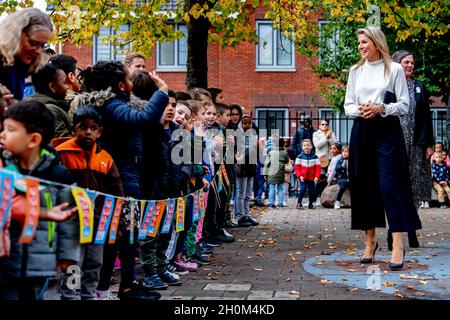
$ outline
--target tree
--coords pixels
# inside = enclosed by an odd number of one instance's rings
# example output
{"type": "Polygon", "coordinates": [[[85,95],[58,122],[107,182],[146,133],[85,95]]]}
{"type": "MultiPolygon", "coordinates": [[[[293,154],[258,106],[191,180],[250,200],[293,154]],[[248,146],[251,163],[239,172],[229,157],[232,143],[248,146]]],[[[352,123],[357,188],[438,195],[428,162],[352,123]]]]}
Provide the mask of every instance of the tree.
{"type": "MultiPolygon", "coordinates": [[[[448,98],[449,90],[449,41],[448,25],[450,4],[448,0],[264,0],[99,0],[82,1],[75,0],[47,0],[52,9],[50,15],[58,31],[53,41],[69,41],[79,45],[92,43],[93,36],[98,35],[102,26],[111,27],[117,31],[121,25],[130,24],[129,31],[111,35],[103,40],[121,48],[130,43],[133,49],[150,56],[156,41],[172,41],[185,35],[180,31],[176,31],[172,23],[185,22],[188,28],[188,38],[187,87],[207,87],[207,53],[208,43],[218,43],[223,47],[236,46],[243,41],[258,42],[254,24],[249,22],[255,9],[263,5],[266,9],[265,18],[274,20],[274,26],[294,42],[299,53],[308,56],[312,68],[323,80],[324,95],[336,109],[342,109],[348,67],[357,60],[355,31],[376,16],[366,11],[372,3],[381,8],[381,25],[387,36],[391,48],[410,48],[417,53],[417,72],[427,85],[431,93],[448,98]],[[319,19],[330,21],[319,30],[319,19]]],[[[33,0],[7,1],[0,2],[0,12],[10,12],[19,6],[24,7],[32,5],[33,0]]]]}
{"type": "Polygon", "coordinates": [[[449,49],[449,20],[450,4],[449,0],[421,0],[417,1],[389,0],[320,0],[300,1],[280,0],[271,2],[270,16],[275,20],[280,28],[296,43],[296,47],[299,52],[308,56],[313,69],[323,80],[323,94],[330,104],[334,106],[336,111],[342,111],[349,66],[356,62],[358,58],[356,47],[356,32],[358,28],[364,27],[369,20],[376,17],[373,12],[367,12],[373,3],[381,9],[379,22],[387,37],[392,52],[401,49],[409,49],[415,53],[416,63],[416,75],[425,82],[430,93],[442,97],[443,102],[448,99],[450,82],[449,77],[450,72],[449,49]],[[319,17],[329,22],[320,29],[317,21],[319,17]],[[319,56],[320,64],[315,58],[319,56]]]}

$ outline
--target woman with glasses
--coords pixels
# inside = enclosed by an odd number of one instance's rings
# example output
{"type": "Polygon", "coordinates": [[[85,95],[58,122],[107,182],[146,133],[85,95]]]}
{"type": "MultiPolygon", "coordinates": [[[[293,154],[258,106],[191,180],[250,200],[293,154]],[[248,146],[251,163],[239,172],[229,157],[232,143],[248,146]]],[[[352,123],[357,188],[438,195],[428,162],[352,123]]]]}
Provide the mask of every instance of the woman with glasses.
{"type": "Polygon", "coordinates": [[[329,127],[329,121],[326,119],[321,120],[319,125],[319,129],[313,133],[313,143],[315,147],[315,152],[321,163],[322,170],[322,174],[325,174],[329,162],[330,156],[330,149],[332,144],[336,142],[336,138],[334,133],[329,127]]]}
{"type": "Polygon", "coordinates": [[[7,104],[10,105],[23,99],[23,93],[25,84],[25,80],[28,75],[34,73],[42,63],[43,57],[43,49],[47,44],[53,32],[53,27],[49,18],[45,13],[35,8],[28,8],[26,9],[17,11],[5,17],[0,23],[0,84],[6,87],[12,95],[4,95],[7,104]]]}
{"type": "Polygon", "coordinates": [[[230,121],[227,127],[227,129],[232,129],[237,130],[238,128],[238,126],[242,118],[243,114],[242,108],[240,105],[236,104],[230,104],[231,111],[230,114],[230,121]]]}

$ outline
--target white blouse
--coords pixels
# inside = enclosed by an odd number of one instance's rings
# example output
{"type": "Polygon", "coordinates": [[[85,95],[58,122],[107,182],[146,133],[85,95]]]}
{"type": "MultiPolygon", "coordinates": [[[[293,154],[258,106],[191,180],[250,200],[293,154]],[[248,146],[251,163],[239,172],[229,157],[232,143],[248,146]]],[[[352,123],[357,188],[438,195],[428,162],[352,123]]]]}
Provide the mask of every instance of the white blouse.
{"type": "Polygon", "coordinates": [[[386,90],[395,93],[397,101],[396,103],[385,104],[385,112],[383,116],[393,115],[398,116],[407,114],[409,109],[409,96],[406,78],[402,67],[399,63],[391,62],[391,73],[385,78],[384,71],[384,63],[382,59],[374,62],[367,61],[357,69],[354,65],[350,70],[344,106],[346,115],[352,117],[357,117],[361,116],[359,108],[361,104],[368,103],[382,104],[386,90]]]}

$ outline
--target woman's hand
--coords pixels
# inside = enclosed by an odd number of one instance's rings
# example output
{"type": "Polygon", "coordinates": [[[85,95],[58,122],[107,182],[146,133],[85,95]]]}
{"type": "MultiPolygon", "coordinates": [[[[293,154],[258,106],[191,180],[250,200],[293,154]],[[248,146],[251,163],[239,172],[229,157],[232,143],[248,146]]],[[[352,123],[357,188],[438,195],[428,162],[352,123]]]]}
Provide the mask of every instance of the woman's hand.
{"type": "Polygon", "coordinates": [[[381,114],[382,113],[384,109],[382,105],[370,103],[365,103],[367,104],[362,104],[359,109],[361,113],[361,116],[365,119],[369,119],[381,114]]]}
{"type": "Polygon", "coordinates": [[[1,104],[5,107],[11,106],[13,104],[18,102],[15,98],[14,100],[14,95],[12,94],[8,88],[0,83],[0,100],[2,100],[0,103],[1,104]]]}
{"type": "Polygon", "coordinates": [[[155,83],[159,89],[160,90],[164,92],[168,93],[169,88],[167,84],[157,75],[156,71],[150,71],[149,74],[150,78],[155,81],[155,83]]]}

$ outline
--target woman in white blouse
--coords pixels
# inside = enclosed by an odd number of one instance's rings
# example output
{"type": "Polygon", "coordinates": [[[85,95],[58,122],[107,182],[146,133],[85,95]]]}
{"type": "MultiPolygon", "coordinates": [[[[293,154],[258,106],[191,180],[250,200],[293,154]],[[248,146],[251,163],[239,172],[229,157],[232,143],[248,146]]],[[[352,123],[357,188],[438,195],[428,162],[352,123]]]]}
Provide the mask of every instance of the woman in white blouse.
{"type": "Polygon", "coordinates": [[[364,230],[366,235],[366,247],[360,263],[372,263],[378,246],[375,237],[375,227],[385,227],[386,217],[393,237],[393,249],[389,266],[390,270],[399,270],[403,269],[404,254],[402,232],[414,231],[422,227],[412,196],[405,145],[398,116],[408,113],[409,97],[406,79],[401,65],[392,61],[384,34],[379,28],[369,27],[358,30],[358,47],[361,57],[360,61],[350,69],[344,107],[347,115],[355,118],[350,140],[349,173],[352,213],[352,229],[364,230]]]}

